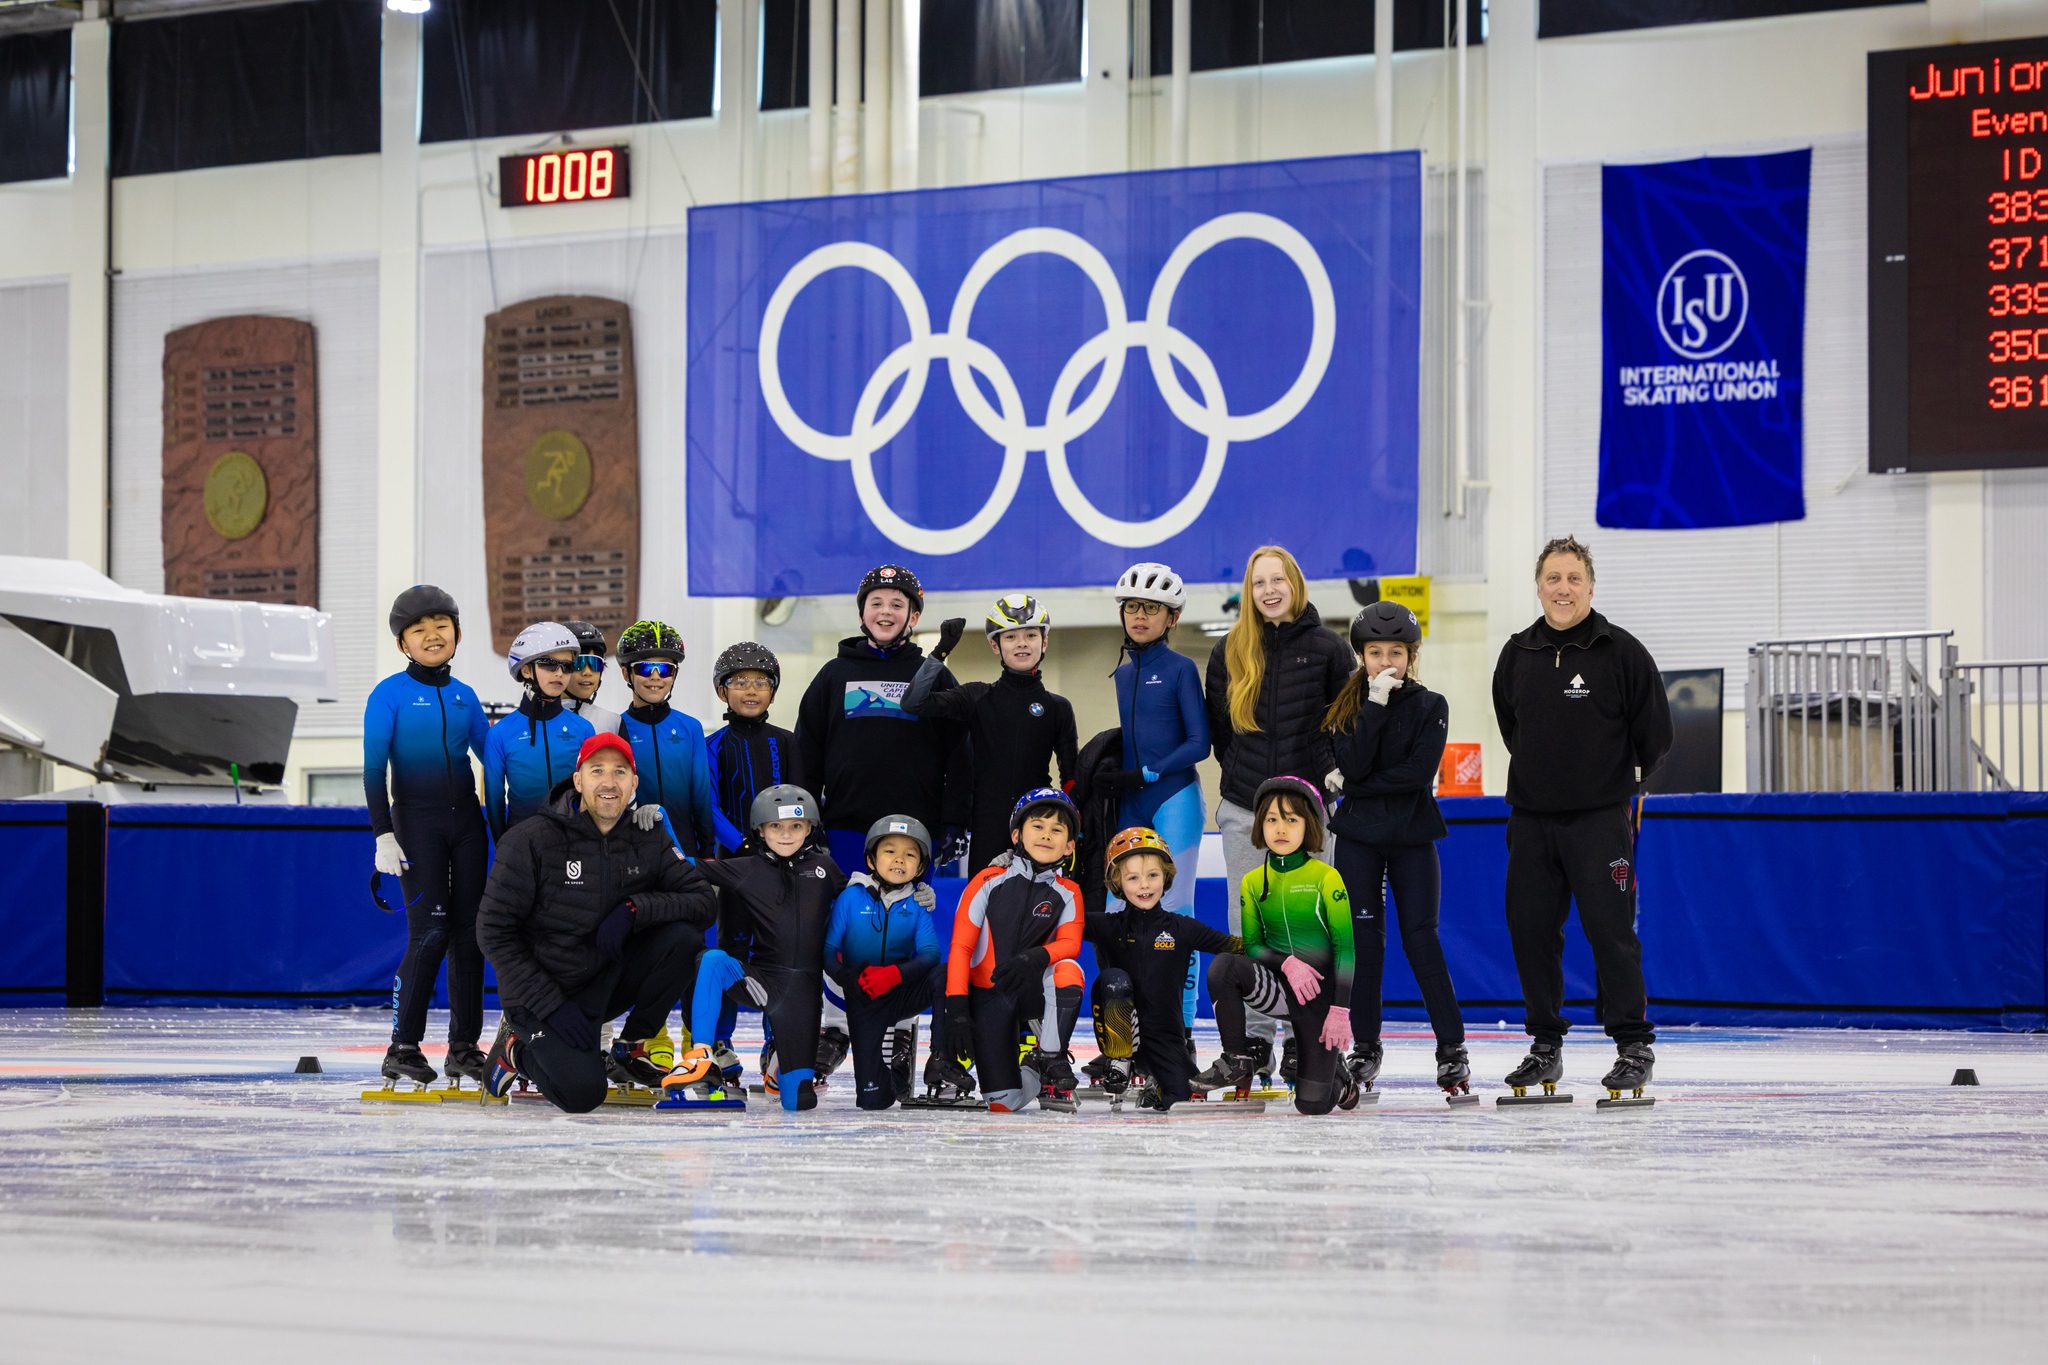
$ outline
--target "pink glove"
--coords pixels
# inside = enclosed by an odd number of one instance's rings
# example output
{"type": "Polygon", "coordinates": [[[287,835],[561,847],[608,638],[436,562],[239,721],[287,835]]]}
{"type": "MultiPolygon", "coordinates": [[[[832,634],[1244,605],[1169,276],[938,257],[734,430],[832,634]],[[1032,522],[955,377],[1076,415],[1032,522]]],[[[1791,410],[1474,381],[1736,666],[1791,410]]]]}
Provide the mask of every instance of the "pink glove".
{"type": "Polygon", "coordinates": [[[1353,1037],[1348,1008],[1332,1007],[1328,1012],[1318,1040],[1323,1046],[1340,1055],[1340,1065],[1342,1065],[1341,1054],[1348,1052],[1352,1045],[1353,1037]]]}
{"type": "Polygon", "coordinates": [[[1296,1001],[1305,1005],[1319,994],[1322,976],[1316,969],[1290,954],[1282,961],[1281,971],[1296,1001]]]}

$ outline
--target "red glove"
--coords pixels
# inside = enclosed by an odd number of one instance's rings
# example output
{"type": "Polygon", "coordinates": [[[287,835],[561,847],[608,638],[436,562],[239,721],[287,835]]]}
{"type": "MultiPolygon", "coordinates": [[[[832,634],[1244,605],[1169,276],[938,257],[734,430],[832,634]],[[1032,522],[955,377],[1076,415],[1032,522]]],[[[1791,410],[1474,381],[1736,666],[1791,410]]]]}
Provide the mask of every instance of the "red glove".
{"type": "Polygon", "coordinates": [[[879,998],[895,988],[902,982],[901,968],[893,965],[865,967],[859,974],[857,980],[860,987],[872,998],[879,998]]]}

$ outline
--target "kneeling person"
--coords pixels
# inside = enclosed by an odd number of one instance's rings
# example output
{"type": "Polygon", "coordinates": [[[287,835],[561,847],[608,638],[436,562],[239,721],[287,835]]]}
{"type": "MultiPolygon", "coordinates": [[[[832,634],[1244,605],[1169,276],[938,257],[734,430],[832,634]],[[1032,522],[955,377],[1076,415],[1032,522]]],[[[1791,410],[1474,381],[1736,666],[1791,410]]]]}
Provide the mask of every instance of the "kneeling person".
{"type": "Polygon", "coordinates": [[[1034,1095],[1045,1108],[1072,1109],[1075,1079],[1066,1051],[1079,1011],[1084,977],[1077,959],[1083,930],[1082,896],[1076,884],[1061,874],[1080,821],[1072,800],[1056,788],[1028,791],[1015,805],[1010,822],[1012,848],[969,882],[953,924],[946,985],[946,1045],[951,1056],[974,1056],[984,1097],[993,1112],[1018,1112],[1034,1095]]]}
{"type": "Polygon", "coordinates": [[[1148,826],[1120,831],[1110,843],[1106,859],[1108,891],[1127,907],[1119,913],[1086,916],[1083,937],[1096,946],[1099,970],[1090,996],[1097,1040],[1109,1064],[1102,1083],[1114,1097],[1129,1086],[1134,1068],[1151,1082],[1139,1096],[1140,1107],[1165,1108],[1190,1098],[1194,1069],[1183,1038],[1183,994],[1195,953],[1242,954],[1244,942],[1191,917],[1162,909],[1161,902],[1174,883],[1176,868],[1166,841],[1148,826]]]}
{"type": "MultiPolygon", "coordinates": [[[[625,816],[638,786],[631,749],[623,737],[605,733],[584,741],[568,792],[507,832],[500,843],[477,919],[477,941],[496,971],[504,1013],[486,1065],[485,1087],[501,1097],[522,1074],[562,1110],[581,1114],[602,1104],[608,1085],[606,1060],[598,1047],[600,1025],[627,1010],[618,1048],[624,1057],[645,1056],[635,1043],[664,1035],[667,1013],[686,990],[716,909],[715,895],[703,876],[678,854],[664,828],[641,829],[625,816]]],[[[659,1080],[645,1065],[635,1078],[659,1080]]]]}
{"type": "Polygon", "coordinates": [[[865,850],[869,872],[852,875],[834,903],[825,945],[825,967],[844,994],[859,1108],[883,1110],[911,1094],[911,1031],[893,1027],[941,1003],[944,981],[936,931],[929,913],[934,894],[923,880],[931,861],[931,835],[918,819],[900,814],[881,817],[868,831],[865,850]],[[892,1043],[893,1053],[885,1062],[884,1041],[892,1043]]]}
{"type": "MultiPolygon", "coordinates": [[[[763,1012],[779,1058],[813,1060],[818,1057],[825,939],[834,901],[847,880],[823,846],[816,799],[802,788],[784,784],[764,789],[753,801],[749,816],[750,832],[740,855],[700,864],[704,875],[724,893],[719,940],[733,946],[703,953],[690,1009],[694,1045],[664,1083],[670,1087],[715,1083],[722,1059],[728,1056],[736,1009],[744,1007],[763,1012]]],[[[795,1068],[783,1066],[763,1078],[770,1094],[779,1093],[784,1110],[815,1108],[815,1064],[795,1068]]]]}

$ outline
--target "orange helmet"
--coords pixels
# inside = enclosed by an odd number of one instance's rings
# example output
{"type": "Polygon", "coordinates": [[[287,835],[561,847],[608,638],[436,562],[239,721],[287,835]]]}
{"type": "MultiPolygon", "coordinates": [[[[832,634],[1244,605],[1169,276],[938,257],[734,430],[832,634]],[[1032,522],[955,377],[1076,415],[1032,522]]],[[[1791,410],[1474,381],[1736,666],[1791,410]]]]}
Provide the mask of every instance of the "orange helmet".
{"type": "Polygon", "coordinates": [[[1118,866],[1124,858],[1139,852],[1151,853],[1160,858],[1164,865],[1165,886],[1161,892],[1170,890],[1176,873],[1175,865],[1169,846],[1153,828],[1138,826],[1121,830],[1110,842],[1106,858],[1106,880],[1109,891],[1113,894],[1121,893],[1117,878],[1118,866]]]}

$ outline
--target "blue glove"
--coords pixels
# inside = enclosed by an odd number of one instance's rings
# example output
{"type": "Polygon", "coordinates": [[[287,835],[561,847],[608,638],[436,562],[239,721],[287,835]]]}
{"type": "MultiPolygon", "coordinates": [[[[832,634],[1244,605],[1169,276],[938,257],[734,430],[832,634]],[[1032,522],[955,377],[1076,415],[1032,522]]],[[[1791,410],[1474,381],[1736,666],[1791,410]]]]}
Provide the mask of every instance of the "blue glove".
{"type": "Polygon", "coordinates": [[[565,1046],[577,1051],[592,1051],[597,1047],[598,1034],[595,1026],[573,1001],[566,1001],[547,1017],[546,1026],[565,1046]]]}
{"type": "Polygon", "coordinates": [[[964,827],[952,824],[944,825],[939,843],[933,854],[933,866],[949,865],[963,857],[967,850],[968,834],[964,827]]]}
{"type": "Polygon", "coordinates": [[[629,899],[618,904],[600,923],[594,935],[594,944],[600,954],[608,961],[616,961],[621,957],[624,944],[633,927],[635,908],[629,899]]]}
{"type": "Polygon", "coordinates": [[[1144,781],[1147,785],[1156,783],[1160,779],[1160,774],[1149,767],[1145,767],[1140,770],[1142,774],[1144,781]]]}

